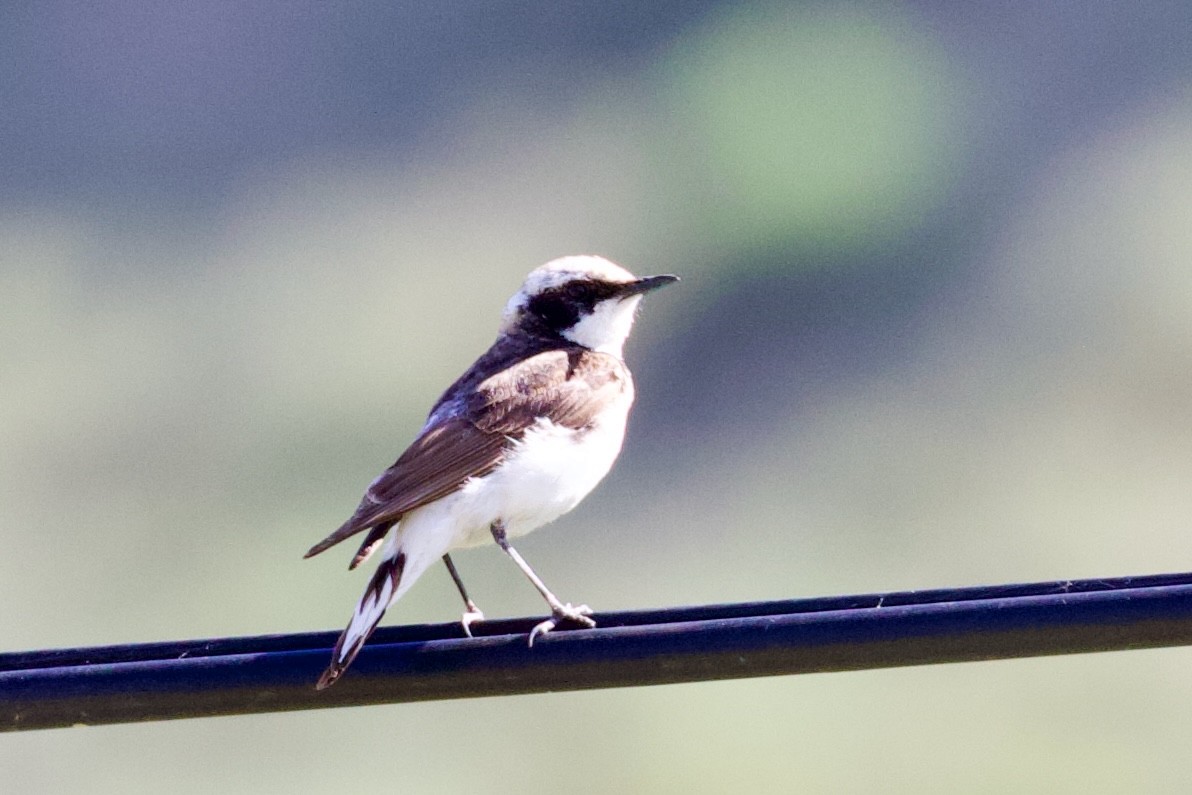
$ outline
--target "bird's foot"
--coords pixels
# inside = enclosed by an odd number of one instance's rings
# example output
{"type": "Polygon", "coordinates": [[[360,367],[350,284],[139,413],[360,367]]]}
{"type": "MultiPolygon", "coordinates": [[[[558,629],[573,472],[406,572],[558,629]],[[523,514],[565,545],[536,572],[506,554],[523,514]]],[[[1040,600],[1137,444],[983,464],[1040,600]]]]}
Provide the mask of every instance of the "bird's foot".
{"type": "Polygon", "coordinates": [[[466,609],[462,614],[460,623],[465,634],[469,638],[473,637],[471,626],[476,623],[483,622],[485,617],[482,611],[472,603],[469,602],[466,609]]]}
{"type": "Polygon", "coordinates": [[[529,634],[528,646],[532,647],[536,638],[546,634],[557,628],[560,622],[570,622],[586,628],[592,628],[596,626],[596,622],[590,617],[592,610],[588,605],[573,606],[569,604],[558,604],[552,605],[552,616],[536,625],[529,634]]]}

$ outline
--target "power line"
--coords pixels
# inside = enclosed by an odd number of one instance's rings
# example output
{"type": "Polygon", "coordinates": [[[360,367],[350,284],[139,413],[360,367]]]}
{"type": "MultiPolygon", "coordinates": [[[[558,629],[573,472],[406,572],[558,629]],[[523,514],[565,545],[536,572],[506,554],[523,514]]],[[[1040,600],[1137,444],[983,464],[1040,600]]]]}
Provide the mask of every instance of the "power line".
{"type": "Polygon", "coordinates": [[[325,632],[0,654],[0,731],[7,731],[430,700],[645,685],[1185,645],[1192,645],[1192,573],[1179,574],[866,595],[599,614],[597,629],[551,633],[527,648],[526,635],[538,618],[492,621],[473,626],[479,637],[463,638],[458,624],[393,627],[377,631],[344,679],[331,689],[317,693],[312,685],[325,665],[337,632],[325,632]]]}

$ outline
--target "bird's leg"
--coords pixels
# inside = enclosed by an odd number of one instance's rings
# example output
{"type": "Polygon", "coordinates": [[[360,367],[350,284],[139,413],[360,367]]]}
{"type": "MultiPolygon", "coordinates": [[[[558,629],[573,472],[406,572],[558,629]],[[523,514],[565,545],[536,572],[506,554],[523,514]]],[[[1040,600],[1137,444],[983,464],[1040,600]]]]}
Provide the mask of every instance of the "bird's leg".
{"type": "Polygon", "coordinates": [[[534,640],[556,628],[560,621],[569,621],[588,628],[596,627],[596,623],[590,616],[592,610],[587,605],[573,606],[569,603],[564,604],[552,593],[517,551],[509,544],[503,524],[499,521],[493,523],[490,528],[495,541],[522,571],[550,606],[553,615],[534,627],[529,636],[529,644],[532,648],[534,640]]]}
{"type": "Polygon", "coordinates": [[[468,595],[466,588],[453,563],[449,554],[444,554],[442,558],[465,604],[465,610],[461,618],[461,625],[466,635],[472,638],[471,625],[484,620],[484,615],[468,595]]]}

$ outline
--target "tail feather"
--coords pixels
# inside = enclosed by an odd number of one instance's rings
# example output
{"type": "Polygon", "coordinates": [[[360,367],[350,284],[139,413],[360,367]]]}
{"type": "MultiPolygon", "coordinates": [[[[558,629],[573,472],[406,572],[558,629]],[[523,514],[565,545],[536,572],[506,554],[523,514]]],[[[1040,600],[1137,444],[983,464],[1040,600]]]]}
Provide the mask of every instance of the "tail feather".
{"type": "Polygon", "coordinates": [[[304,559],[312,557],[339,543],[348,537],[364,530],[365,526],[356,524],[357,517],[353,516],[331,534],[310,548],[304,555],[304,559]]]}
{"type": "Polygon", "coordinates": [[[331,663],[318,680],[315,689],[322,690],[334,684],[351,664],[383,616],[399,586],[406,563],[406,555],[399,550],[393,557],[386,558],[380,563],[355,610],[352,619],[335,644],[331,663]]]}
{"type": "Polygon", "coordinates": [[[394,522],[386,522],[371,528],[369,532],[349,565],[349,570],[353,570],[366,561],[381,543],[394,522]]]}

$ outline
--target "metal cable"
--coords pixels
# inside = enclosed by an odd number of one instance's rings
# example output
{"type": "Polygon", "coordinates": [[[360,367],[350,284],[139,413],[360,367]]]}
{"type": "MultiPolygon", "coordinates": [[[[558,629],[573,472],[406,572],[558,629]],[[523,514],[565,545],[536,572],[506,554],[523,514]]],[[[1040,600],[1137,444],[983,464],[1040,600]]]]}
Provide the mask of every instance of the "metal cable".
{"type": "Polygon", "coordinates": [[[686,682],[1185,645],[1192,645],[1192,573],[691,607],[594,615],[598,628],[550,633],[528,649],[525,636],[539,618],[489,621],[473,626],[476,638],[463,637],[458,623],[378,629],[343,680],[323,693],[312,686],[328,659],[336,632],[217,639],[0,654],[0,731],[6,731],[430,700],[686,682]]]}

